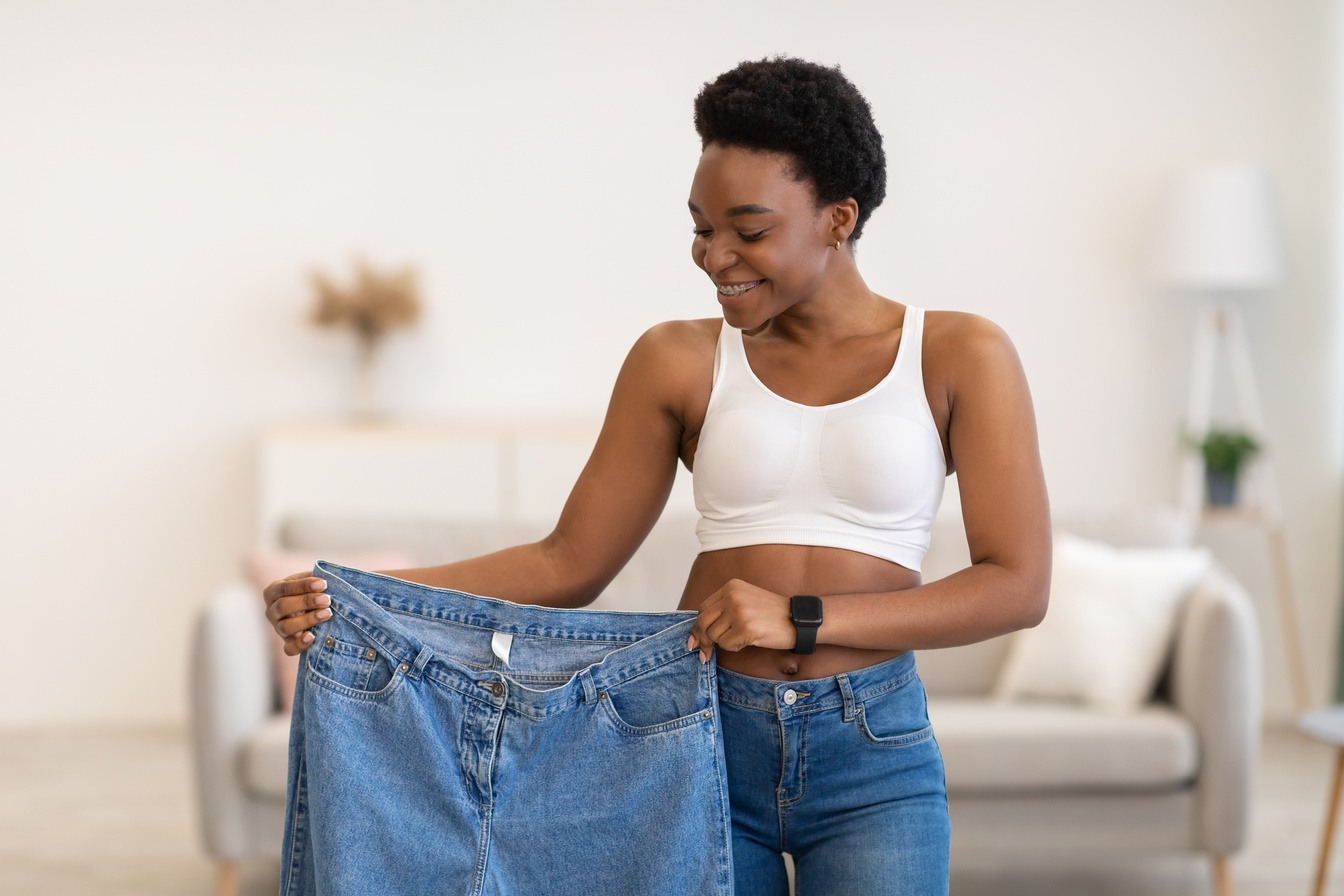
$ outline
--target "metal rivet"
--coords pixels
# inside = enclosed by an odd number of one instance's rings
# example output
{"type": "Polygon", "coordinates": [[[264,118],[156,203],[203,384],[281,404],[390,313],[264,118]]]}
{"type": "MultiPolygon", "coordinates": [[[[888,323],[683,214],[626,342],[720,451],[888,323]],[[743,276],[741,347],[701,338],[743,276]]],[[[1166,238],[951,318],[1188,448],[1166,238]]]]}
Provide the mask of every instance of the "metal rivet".
{"type": "Polygon", "coordinates": [[[324,645],[328,647],[332,646],[334,643],[334,637],[329,636],[324,639],[324,645]]]}
{"type": "Polygon", "coordinates": [[[706,719],[710,719],[712,716],[712,711],[708,710],[702,711],[702,718],[706,719]]]}
{"type": "Polygon", "coordinates": [[[369,659],[374,659],[376,656],[376,651],[370,647],[366,652],[366,657],[369,659]]]}
{"type": "Polygon", "coordinates": [[[598,693],[599,699],[607,699],[608,696],[607,692],[603,691],[598,693]]]}
{"type": "Polygon", "coordinates": [[[404,673],[410,669],[408,664],[403,663],[399,665],[399,670],[404,673]]]}
{"type": "Polygon", "coordinates": [[[495,697],[499,697],[503,695],[504,691],[504,686],[501,682],[496,682],[491,685],[491,691],[495,697]]]}

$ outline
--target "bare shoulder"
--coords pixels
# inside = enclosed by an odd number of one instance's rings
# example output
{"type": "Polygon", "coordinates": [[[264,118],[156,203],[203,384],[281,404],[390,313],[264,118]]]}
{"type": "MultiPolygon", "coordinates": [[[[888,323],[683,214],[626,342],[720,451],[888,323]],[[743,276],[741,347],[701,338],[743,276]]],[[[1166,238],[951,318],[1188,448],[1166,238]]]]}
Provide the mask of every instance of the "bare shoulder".
{"type": "Polygon", "coordinates": [[[636,390],[644,399],[664,408],[685,425],[696,418],[696,409],[707,401],[712,385],[714,354],[722,322],[719,318],[669,321],[655,325],[643,333],[631,348],[622,371],[621,380],[628,388],[636,390]]]}
{"type": "Polygon", "coordinates": [[[926,376],[932,374],[936,380],[950,387],[980,375],[1008,370],[1020,371],[1021,365],[1016,349],[1006,331],[993,321],[974,313],[947,311],[929,311],[925,315],[924,362],[926,376]]]}
{"type": "Polygon", "coordinates": [[[1002,327],[987,318],[973,313],[950,311],[928,311],[925,316],[925,349],[944,353],[999,351],[1012,348],[1012,342],[1002,327]]]}
{"type": "Polygon", "coordinates": [[[655,325],[643,333],[631,349],[627,363],[637,369],[642,377],[655,377],[664,382],[683,380],[688,376],[694,378],[699,374],[712,377],[713,356],[721,324],[719,319],[665,321],[655,325]]]}
{"type": "Polygon", "coordinates": [[[722,321],[717,318],[666,321],[650,327],[636,343],[636,349],[656,355],[667,353],[674,355],[687,353],[691,355],[702,354],[707,350],[712,353],[717,342],[722,321]]]}

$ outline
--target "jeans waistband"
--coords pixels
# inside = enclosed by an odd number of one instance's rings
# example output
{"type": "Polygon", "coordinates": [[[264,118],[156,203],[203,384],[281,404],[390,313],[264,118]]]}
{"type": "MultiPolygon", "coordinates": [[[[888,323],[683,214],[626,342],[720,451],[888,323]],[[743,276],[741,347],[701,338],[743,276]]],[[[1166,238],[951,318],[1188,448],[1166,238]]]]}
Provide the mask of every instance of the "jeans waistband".
{"type": "MultiPolygon", "coordinates": [[[[537,718],[597,698],[602,690],[692,653],[685,646],[697,613],[686,611],[641,613],[540,607],[423,585],[319,560],[312,574],[326,580],[332,611],[359,629],[411,678],[425,677],[483,702],[500,703],[537,718]],[[495,634],[510,637],[501,657],[495,634]],[[449,630],[436,639],[435,628],[449,630]]],[[[714,675],[714,663],[704,664],[705,674],[714,675]]]]}
{"type": "Polygon", "coordinates": [[[776,714],[781,718],[843,706],[846,722],[854,717],[856,703],[906,684],[917,675],[913,651],[906,651],[898,656],[877,664],[826,678],[791,681],[763,679],[719,668],[717,684],[720,701],[776,714]]]}

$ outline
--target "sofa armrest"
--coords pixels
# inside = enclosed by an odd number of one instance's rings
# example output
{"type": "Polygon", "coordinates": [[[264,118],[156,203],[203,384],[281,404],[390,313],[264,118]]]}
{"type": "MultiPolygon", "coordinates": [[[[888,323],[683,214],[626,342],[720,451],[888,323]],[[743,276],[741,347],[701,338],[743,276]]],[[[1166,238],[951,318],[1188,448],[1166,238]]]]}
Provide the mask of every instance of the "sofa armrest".
{"type": "Polygon", "coordinates": [[[1176,706],[1191,719],[1198,733],[1201,754],[1193,841],[1214,855],[1228,855],[1240,849],[1246,841],[1255,771],[1259,759],[1262,692],[1262,669],[1258,626],[1251,600],[1232,576],[1216,564],[1186,602],[1178,631],[1172,669],[1172,698],[1176,706]]]}
{"type": "Polygon", "coordinates": [[[275,683],[264,612],[255,592],[240,582],[219,588],[197,620],[191,656],[190,713],[191,740],[196,777],[200,826],[207,853],[219,861],[249,858],[254,850],[252,809],[241,775],[240,751],[243,745],[274,712],[275,683]]]}

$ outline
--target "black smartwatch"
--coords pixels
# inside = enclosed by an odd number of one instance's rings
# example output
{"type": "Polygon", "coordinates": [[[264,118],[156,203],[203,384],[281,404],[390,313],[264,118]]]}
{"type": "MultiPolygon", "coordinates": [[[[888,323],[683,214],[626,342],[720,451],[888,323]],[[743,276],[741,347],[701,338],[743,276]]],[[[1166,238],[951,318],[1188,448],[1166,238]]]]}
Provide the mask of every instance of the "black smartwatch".
{"type": "Polygon", "coordinates": [[[808,595],[795,595],[790,598],[790,619],[796,630],[796,644],[791,652],[799,655],[814,654],[816,647],[817,630],[823,622],[822,601],[818,596],[808,595]]]}

